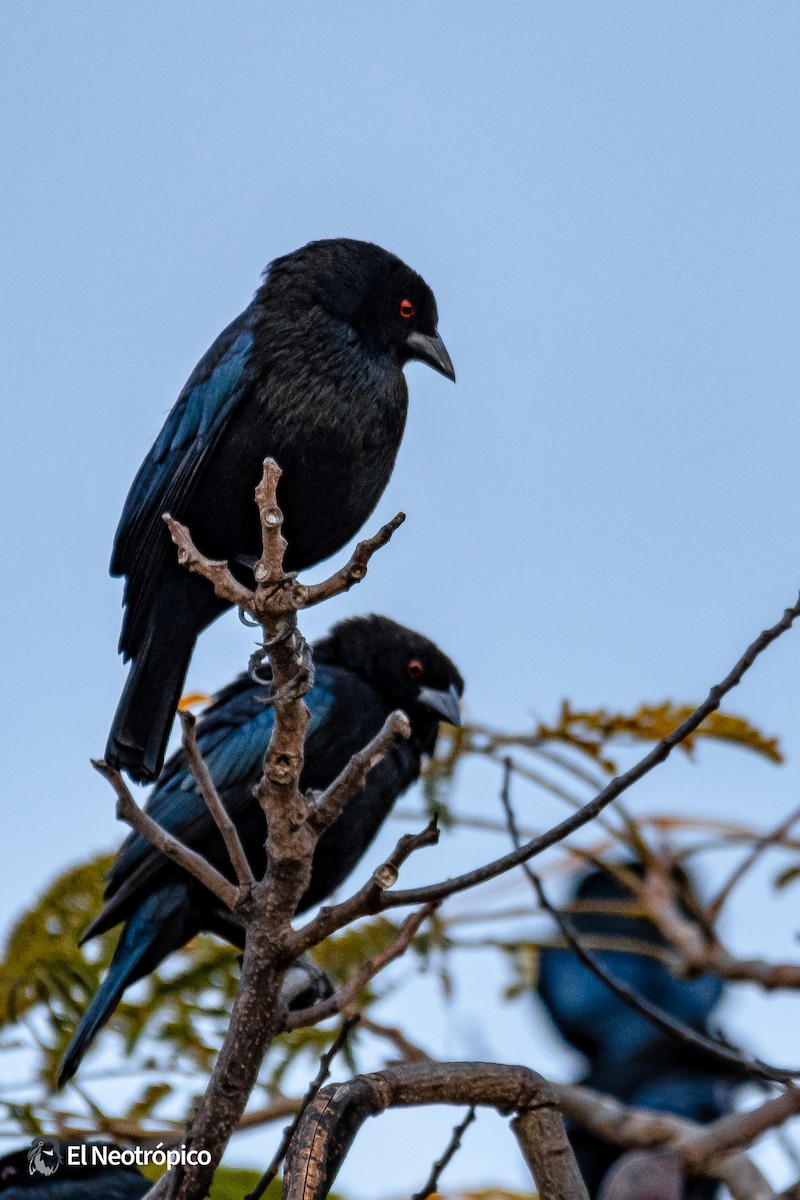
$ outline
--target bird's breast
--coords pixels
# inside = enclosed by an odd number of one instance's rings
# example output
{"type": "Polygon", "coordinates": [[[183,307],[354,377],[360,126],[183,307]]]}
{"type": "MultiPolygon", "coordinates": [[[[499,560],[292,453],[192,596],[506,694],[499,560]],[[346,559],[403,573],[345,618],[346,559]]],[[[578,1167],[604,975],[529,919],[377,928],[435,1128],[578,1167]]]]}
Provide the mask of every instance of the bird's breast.
{"type": "Polygon", "coordinates": [[[385,372],[367,364],[361,371],[319,371],[318,364],[293,362],[291,371],[284,362],[275,365],[244,401],[216,450],[206,476],[215,494],[203,506],[207,552],[231,559],[231,532],[238,543],[235,554],[256,555],[260,547],[260,531],[252,497],[266,456],[274,457],[283,471],[277,498],[284,513],[284,533],[289,544],[287,566],[300,570],[331,556],[357,534],[375,507],[390,478],[403,433],[407,410],[407,392],[402,371],[385,372]]]}

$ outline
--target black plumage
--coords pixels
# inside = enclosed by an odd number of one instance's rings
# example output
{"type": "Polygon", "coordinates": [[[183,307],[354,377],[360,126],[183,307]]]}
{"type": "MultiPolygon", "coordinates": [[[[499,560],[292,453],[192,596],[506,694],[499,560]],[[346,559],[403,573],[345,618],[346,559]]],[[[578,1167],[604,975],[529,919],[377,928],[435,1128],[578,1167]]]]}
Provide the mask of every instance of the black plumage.
{"type": "Polygon", "coordinates": [[[265,456],[272,456],[283,470],[278,497],[285,516],[284,532],[289,542],[286,569],[303,570],[329,557],[357,533],[375,507],[390,477],[406,421],[408,394],[402,367],[417,358],[454,379],[453,367],[438,333],[436,301],[424,280],[393,255],[373,244],[347,239],[315,242],[272,263],[250,305],[220,336],[196,367],[134,480],[117,531],[110,572],[126,577],[120,651],[133,663],[110,731],[105,760],[140,780],[154,780],[162,765],[171,725],[197,635],[225,609],[208,582],[180,567],[162,516],[166,511],[188,526],[199,548],[210,557],[226,559],[247,583],[247,566],[260,554],[260,529],[253,496],[265,456]]]}
{"type": "MultiPolygon", "coordinates": [[[[90,1147],[86,1147],[87,1164],[70,1165],[67,1155],[67,1144],[53,1138],[35,1138],[31,1147],[14,1151],[0,1158],[0,1195],[5,1200],[139,1200],[153,1185],[135,1166],[109,1165],[89,1165],[90,1147]]],[[[107,1150],[118,1150],[109,1143],[97,1143],[107,1150]]]]}
{"type": "MultiPolygon", "coordinates": [[[[378,733],[389,713],[402,708],[411,720],[411,738],[397,742],[386,758],[370,772],[366,785],[319,841],[313,860],[311,881],[297,911],[319,903],[339,887],[363,856],[399,795],[418,778],[423,756],[433,752],[441,719],[458,723],[462,678],[453,664],[432,642],[383,616],[346,619],[314,646],[315,683],[306,700],[311,713],[301,787],[322,790],[336,778],[356,752],[378,733]]],[[[97,1030],[109,1018],[127,986],[146,975],[203,929],[215,932],[242,947],[244,929],[202,886],[164,858],[141,836],[132,832],[123,843],[109,876],[105,907],[84,935],[84,941],[125,922],[108,974],[77,1029],[60,1067],[60,1082],[70,1079],[97,1030]]],[[[265,870],[265,828],[263,812],[252,796],[273,726],[275,710],[263,704],[266,687],[243,674],[219,694],[197,723],[197,741],[223,802],[235,822],[257,879],[265,870]]],[[[156,821],[202,854],[232,880],[234,876],[220,836],[179,752],[168,762],[145,808],[156,821]]]]}
{"type": "MultiPolygon", "coordinates": [[[[589,1059],[589,1071],[580,1081],[631,1106],[666,1112],[706,1124],[732,1110],[735,1090],[741,1080],[729,1067],[659,1030],[620,999],[568,949],[545,948],[540,957],[539,992],[550,1015],[565,1039],[589,1059]]],[[[592,945],[591,939],[641,944],[642,951],[593,947],[596,955],[611,974],[664,1012],[705,1035],[724,991],[720,978],[708,974],[690,980],[672,975],[658,952],[666,943],[656,927],[644,917],[604,911],[577,911],[570,917],[576,929],[592,945]]],[[[621,1157],[619,1149],[576,1127],[569,1132],[590,1196],[596,1196],[610,1167],[621,1157]]],[[[601,904],[632,902],[632,894],[619,879],[601,871],[592,871],[579,881],[573,900],[601,904]]],[[[716,1194],[712,1181],[690,1179],[683,1194],[687,1200],[707,1200],[716,1194]]],[[[679,872],[675,879],[689,901],[692,890],[688,878],[679,872]]],[[[641,864],[625,863],[627,870],[641,874],[641,864]]],[[[625,1177],[621,1171],[614,1185],[618,1191],[625,1177]]],[[[659,1162],[659,1169],[668,1170],[668,1164],[659,1162]]]]}

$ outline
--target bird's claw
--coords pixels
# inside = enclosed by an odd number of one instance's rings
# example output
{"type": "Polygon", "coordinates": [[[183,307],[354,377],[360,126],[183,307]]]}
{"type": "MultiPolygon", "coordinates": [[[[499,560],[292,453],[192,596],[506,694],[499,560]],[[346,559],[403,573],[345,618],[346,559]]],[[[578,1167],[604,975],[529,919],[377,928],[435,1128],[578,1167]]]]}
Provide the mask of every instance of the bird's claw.
{"type": "Polygon", "coordinates": [[[259,669],[268,657],[271,649],[292,637],[299,669],[293,678],[268,696],[259,699],[268,706],[289,701],[302,699],[312,689],[314,682],[314,672],[313,661],[309,645],[296,628],[287,621],[273,637],[265,640],[251,655],[247,672],[254,682],[268,686],[272,684],[272,678],[260,675],[259,669]]]}

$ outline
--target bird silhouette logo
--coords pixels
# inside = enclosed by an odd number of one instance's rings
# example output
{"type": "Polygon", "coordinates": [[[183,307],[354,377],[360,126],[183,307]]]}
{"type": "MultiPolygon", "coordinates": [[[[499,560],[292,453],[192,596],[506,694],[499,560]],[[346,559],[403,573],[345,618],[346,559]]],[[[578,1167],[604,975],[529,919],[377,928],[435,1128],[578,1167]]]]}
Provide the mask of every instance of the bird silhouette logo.
{"type": "Polygon", "coordinates": [[[27,1154],[29,1172],[31,1176],[37,1175],[50,1176],[56,1172],[63,1161],[61,1149],[57,1140],[39,1137],[33,1140],[31,1148],[27,1154]]]}

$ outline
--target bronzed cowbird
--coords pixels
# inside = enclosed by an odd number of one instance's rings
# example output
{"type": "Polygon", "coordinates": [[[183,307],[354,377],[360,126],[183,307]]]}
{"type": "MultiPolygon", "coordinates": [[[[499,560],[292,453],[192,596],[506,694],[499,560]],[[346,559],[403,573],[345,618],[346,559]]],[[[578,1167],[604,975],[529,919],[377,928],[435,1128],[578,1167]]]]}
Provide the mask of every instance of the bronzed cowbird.
{"type": "MultiPolygon", "coordinates": [[[[418,778],[423,757],[434,750],[441,720],[457,724],[463,680],[452,662],[428,639],[383,616],[345,619],[314,646],[315,684],[306,698],[311,714],[300,786],[306,789],[324,789],[379,730],[392,710],[403,709],[410,720],[411,737],[397,742],[386,757],[370,771],[365,786],[319,840],[314,855],[310,882],[297,910],[302,911],[324,900],[342,883],[364,855],[399,795],[418,778]]],[[[109,876],[105,906],[84,936],[84,941],[125,922],[108,974],[80,1023],[60,1066],[60,1082],[71,1078],[94,1035],[117,1006],[124,990],[203,930],[214,932],[243,947],[243,926],[196,881],[166,859],[138,833],[131,833],[122,845],[109,876]]],[[[263,703],[267,689],[244,673],[219,694],[197,723],[197,741],[222,800],[235,823],[257,879],[264,875],[266,830],[263,811],[251,792],[260,775],[274,720],[274,710],[263,703]]],[[[158,823],[199,852],[232,880],[233,872],[222,839],[188,771],[182,751],[177,753],[167,764],[145,808],[158,823]]]]}
{"type": "MultiPolygon", "coordinates": [[[[565,1039],[588,1058],[589,1070],[581,1082],[632,1106],[666,1112],[703,1123],[710,1122],[732,1110],[735,1089],[741,1080],[733,1070],[694,1047],[667,1035],[622,1001],[568,949],[545,948],[541,953],[538,989],[550,1015],[565,1039]]],[[[691,979],[673,976],[664,960],[665,941],[652,922],[639,914],[608,911],[621,903],[635,909],[631,890],[617,877],[595,869],[580,880],[572,900],[594,906],[597,911],[577,911],[570,917],[574,926],[613,977],[629,985],[639,995],[695,1031],[708,1034],[710,1021],[724,991],[721,979],[708,974],[691,979]],[[630,947],[640,945],[640,954],[630,947]]],[[[591,1197],[596,1195],[609,1168],[620,1156],[621,1150],[574,1126],[569,1133],[591,1197]]],[[[715,1194],[715,1185],[709,1180],[691,1179],[683,1193],[688,1200],[707,1200],[715,1194]]],[[[675,872],[675,881],[690,914],[691,882],[683,872],[675,872]]],[[[637,876],[642,874],[641,864],[629,862],[622,865],[637,876]]],[[[613,1188],[620,1191],[627,1175],[620,1171],[613,1188]]],[[[659,1170],[672,1169],[665,1161],[659,1163],[659,1170]]]]}
{"type": "Polygon", "coordinates": [[[110,731],[105,758],[140,781],[152,781],[160,771],[173,718],[197,635],[226,608],[207,581],[181,567],[162,516],[167,512],[188,526],[198,548],[209,557],[227,560],[244,581],[261,548],[260,526],[253,496],[265,456],[274,457],[283,472],[277,496],[285,515],[284,533],[289,542],[286,569],[303,570],[327,558],[356,534],[375,507],[390,478],[406,421],[408,394],[402,367],[412,359],[421,360],[454,380],[453,366],[438,333],[436,301],[425,281],[398,258],[375,245],[346,238],[315,242],[270,264],[251,304],[218,338],[194,370],[132,484],[116,534],[110,572],[126,577],[120,652],[133,663],[110,731]]]}

